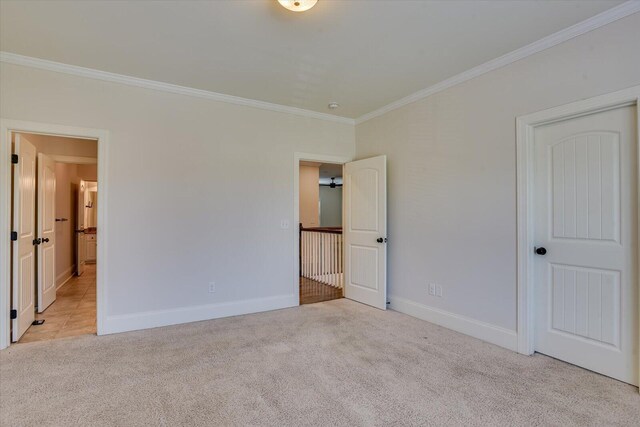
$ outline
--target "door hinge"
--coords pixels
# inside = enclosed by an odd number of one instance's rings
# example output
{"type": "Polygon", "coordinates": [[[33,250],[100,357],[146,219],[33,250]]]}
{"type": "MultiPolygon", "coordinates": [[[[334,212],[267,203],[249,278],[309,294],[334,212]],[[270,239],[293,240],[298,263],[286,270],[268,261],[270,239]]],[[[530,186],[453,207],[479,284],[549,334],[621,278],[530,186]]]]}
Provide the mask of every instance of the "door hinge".
{"type": "Polygon", "coordinates": [[[17,241],[18,239],[18,235],[16,231],[11,231],[10,235],[11,237],[11,241],[17,241]]]}
{"type": "Polygon", "coordinates": [[[11,160],[12,164],[18,164],[19,158],[18,154],[12,154],[11,156],[11,160]]]}
{"type": "Polygon", "coordinates": [[[17,319],[17,311],[16,309],[12,309],[11,311],[10,309],[10,319],[17,319]]]}

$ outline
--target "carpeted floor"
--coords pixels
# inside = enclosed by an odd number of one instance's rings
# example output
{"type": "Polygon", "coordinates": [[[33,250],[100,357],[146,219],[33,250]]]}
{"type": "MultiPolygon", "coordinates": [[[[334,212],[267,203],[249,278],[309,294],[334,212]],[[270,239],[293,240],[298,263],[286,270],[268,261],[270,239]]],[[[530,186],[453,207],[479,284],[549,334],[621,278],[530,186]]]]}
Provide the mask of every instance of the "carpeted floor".
{"type": "Polygon", "coordinates": [[[526,357],[396,312],[378,310],[342,299],[284,310],[102,337],[88,336],[16,345],[0,353],[0,426],[69,425],[91,426],[184,425],[428,425],[640,425],[640,396],[635,388],[542,355],[526,357]]]}

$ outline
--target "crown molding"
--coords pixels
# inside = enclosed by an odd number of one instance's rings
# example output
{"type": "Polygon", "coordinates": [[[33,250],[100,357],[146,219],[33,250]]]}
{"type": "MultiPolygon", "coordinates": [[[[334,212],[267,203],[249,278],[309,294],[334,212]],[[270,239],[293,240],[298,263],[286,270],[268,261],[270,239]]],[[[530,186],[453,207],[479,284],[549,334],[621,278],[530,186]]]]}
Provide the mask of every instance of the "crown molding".
{"type": "Polygon", "coordinates": [[[138,87],[250,107],[350,125],[359,124],[467,81],[525,58],[640,11],[640,0],[630,0],[574,25],[480,65],[365,114],[355,119],[288,106],[177,85],[82,67],[6,52],[0,50],[0,62],[23,66],[138,87]]]}
{"type": "Polygon", "coordinates": [[[425,98],[449,88],[510,64],[596,29],[640,11],[640,0],[630,0],[567,28],[550,35],[530,44],[468,70],[431,86],[400,99],[359,117],[355,121],[356,125],[362,123],[409,104],[425,98]]]}
{"type": "Polygon", "coordinates": [[[240,97],[156,81],[82,67],[26,56],[8,52],[0,51],[0,62],[23,66],[88,78],[176,94],[207,99],[215,101],[289,114],[338,123],[354,125],[355,119],[344,117],[288,106],[240,97]]]}

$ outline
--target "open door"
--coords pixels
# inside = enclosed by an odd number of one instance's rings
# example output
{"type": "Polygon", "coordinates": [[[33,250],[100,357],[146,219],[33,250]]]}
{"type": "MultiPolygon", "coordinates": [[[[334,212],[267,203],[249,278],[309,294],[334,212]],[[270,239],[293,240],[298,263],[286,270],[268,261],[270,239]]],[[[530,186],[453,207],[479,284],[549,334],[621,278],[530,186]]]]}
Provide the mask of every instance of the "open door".
{"type": "Polygon", "coordinates": [[[379,156],[345,164],[343,181],[344,207],[345,269],[345,297],[381,309],[386,309],[387,304],[386,273],[387,243],[386,192],[386,156],[379,156]]]}
{"type": "Polygon", "coordinates": [[[38,313],[42,312],[56,300],[55,249],[55,191],[56,187],[55,162],[47,155],[38,152],[37,195],[38,199],[37,220],[37,234],[40,239],[38,247],[38,271],[37,280],[38,302],[38,313]]]}
{"type": "Polygon", "coordinates": [[[85,257],[86,253],[85,244],[84,226],[85,208],[85,191],[86,185],[85,181],[81,180],[78,188],[76,222],[75,228],[76,232],[76,274],[79,276],[83,274],[85,265],[85,257]]]}
{"type": "Polygon", "coordinates": [[[36,240],[35,223],[36,167],[36,148],[26,140],[22,140],[20,135],[16,133],[14,143],[14,152],[18,157],[18,163],[14,165],[14,178],[13,229],[16,233],[13,243],[12,315],[12,342],[18,341],[35,319],[35,248],[36,240]]]}

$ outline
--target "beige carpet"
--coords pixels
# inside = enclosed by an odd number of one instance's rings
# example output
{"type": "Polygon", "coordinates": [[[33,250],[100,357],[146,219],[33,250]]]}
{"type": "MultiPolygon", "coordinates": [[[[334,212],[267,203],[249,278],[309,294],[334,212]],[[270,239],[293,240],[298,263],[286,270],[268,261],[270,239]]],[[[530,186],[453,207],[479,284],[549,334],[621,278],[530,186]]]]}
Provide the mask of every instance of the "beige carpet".
{"type": "Polygon", "coordinates": [[[0,422],[1,426],[70,425],[101,425],[124,426],[149,425],[471,425],[640,425],[640,396],[635,388],[544,356],[526,357],[396,312],[382,312],[344,299],[284,310],[103,337],[89,336],[15,345],[0,353],[0,422]]]}

